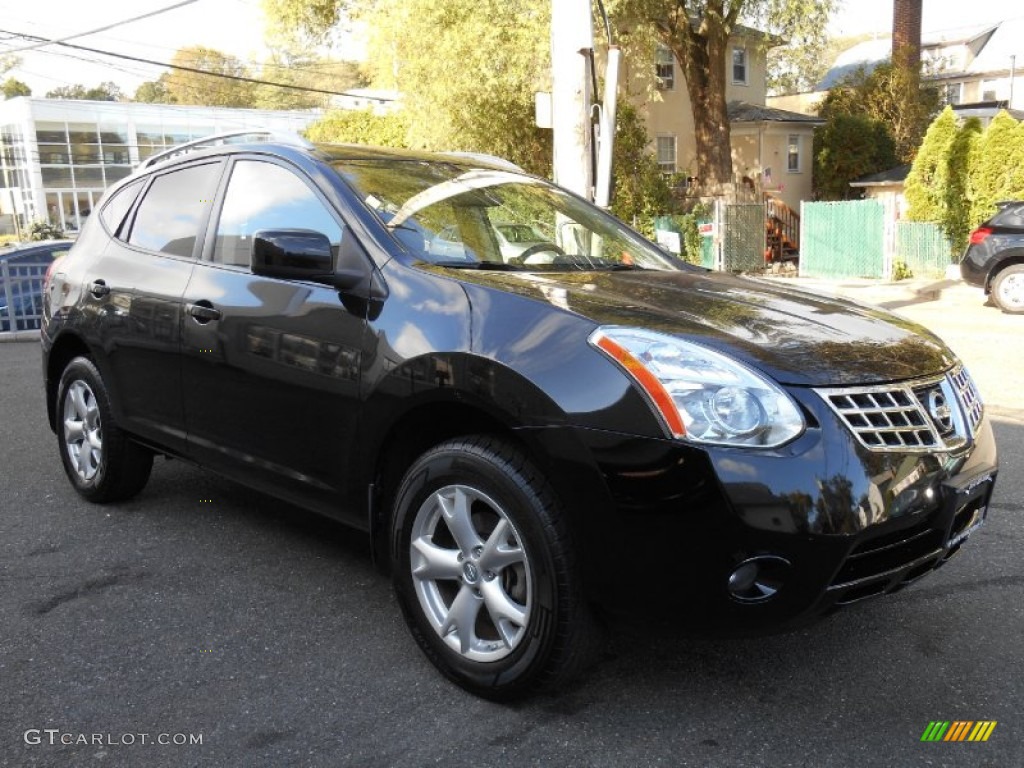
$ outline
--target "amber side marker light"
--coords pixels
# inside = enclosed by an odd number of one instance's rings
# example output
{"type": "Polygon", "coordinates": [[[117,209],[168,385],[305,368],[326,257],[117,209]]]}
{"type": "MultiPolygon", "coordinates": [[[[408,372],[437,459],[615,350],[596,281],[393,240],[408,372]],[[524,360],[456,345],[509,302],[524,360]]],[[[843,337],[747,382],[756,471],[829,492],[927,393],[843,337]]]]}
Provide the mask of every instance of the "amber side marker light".
{"type": "Polygon", "coordinates": [[[620,365],[638,384],[651,401],[672,436],[679,438],[686,437],[686,429],[678,409],[669,393],[655,375],[634,355],[627,349],[604,335],[599,333],[592,337],[592,342],[600,349],[620,365]]]}

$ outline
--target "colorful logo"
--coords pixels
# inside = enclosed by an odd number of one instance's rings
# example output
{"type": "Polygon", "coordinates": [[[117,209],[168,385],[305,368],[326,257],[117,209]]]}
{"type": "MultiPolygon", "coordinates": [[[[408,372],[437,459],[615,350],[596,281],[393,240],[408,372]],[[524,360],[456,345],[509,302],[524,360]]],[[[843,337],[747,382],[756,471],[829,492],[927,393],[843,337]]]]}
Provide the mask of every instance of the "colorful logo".
{"type": "Polygon", "coordinates": [[[923,733],[920,740],[924,742],[935,742],[939,741],[954,742],[961,742],[966,741],[977,742],[988,741],[998,721],[931,721],[923,733]]]}

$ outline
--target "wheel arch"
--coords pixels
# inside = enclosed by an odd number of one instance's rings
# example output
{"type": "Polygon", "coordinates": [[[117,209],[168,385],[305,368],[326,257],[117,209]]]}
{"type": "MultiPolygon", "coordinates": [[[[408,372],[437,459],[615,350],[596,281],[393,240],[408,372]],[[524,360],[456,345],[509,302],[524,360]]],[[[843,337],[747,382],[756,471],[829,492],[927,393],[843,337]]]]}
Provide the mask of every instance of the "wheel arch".
{"type": "Polygon", "coordinates": [[[46,403],[48,420],[51,430],[55,432],[57,428],[56,405],[56,395],[62,373],[72,359],[79,356],[93,357],[91,350],[85,341],[75,333],[65,332],[55,340],[49,350],[46,361],[46,403]]]}
{"type": "Polygon", "coordinates": [[[986,279],[985,288],[986,294],[991,292],[993,283],[1000,272],[1008,267],[1019,264],[1024,264],[1024,249],[1015,249],[1006,251],[1002,257],[996,262],[988,272],[986,279]]]}
{"type": "MultiPolygon", "coordinates": [[[[556,419],[546,424],[524,423],[514,413],[500,408],[496,401],[486,401],[455,390],[441,390],[396,414],[381,434],[373,450],[368,451],[363,473],[369,488],[368,521],[375,564],[385,572],[390,569],[389,541],[395,493],[406,471],[418,457],[434,446],[450,439],[482,434],[498,436],[523,453],[542,471],[567,519],[570,532],[579,538],[581,547],[586,551],[595,530],[583,530],[583,513],[604,519],[612,507],[611,495],[595,459],[570,426],[556,419]]],[[[581,560],[586,561],[585,552],[580,552],[581,560]]]]}
{"type": "Polygon", "coordinates": [[[388,543],[395,494],[404,474],[416,459],[431,448],[449,439],[477,434],[497,435],[534,455],[523,443],[508,420],[483,405],[452,397],[429,398],[401,412],[389,425],[377,444],[376,449],[368,452],[373,462],[363,469],[370,483],[369,524],[375,562],[386,571],[390,566],[388,543]]]}

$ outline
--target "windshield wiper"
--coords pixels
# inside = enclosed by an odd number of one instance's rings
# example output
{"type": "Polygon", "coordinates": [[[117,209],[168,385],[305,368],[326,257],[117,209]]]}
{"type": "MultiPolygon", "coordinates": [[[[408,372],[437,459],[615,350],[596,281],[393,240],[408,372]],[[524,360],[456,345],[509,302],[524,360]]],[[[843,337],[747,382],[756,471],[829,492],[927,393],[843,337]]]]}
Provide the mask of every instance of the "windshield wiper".
{"type": "Polygon", "coordinates": [[[472,269],[494,271],[523,271],[521,266],[499,262],[461,261],[441,261],[437,262],[431,262],[437,266],[460,269],[472,269]]]}

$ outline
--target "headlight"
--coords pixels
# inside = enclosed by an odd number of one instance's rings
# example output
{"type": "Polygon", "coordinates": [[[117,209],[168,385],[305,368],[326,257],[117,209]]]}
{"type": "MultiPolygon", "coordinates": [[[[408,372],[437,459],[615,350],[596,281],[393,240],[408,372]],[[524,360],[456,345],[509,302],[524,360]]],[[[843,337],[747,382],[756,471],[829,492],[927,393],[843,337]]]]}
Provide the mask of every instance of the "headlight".
{"type": "Polygon", "coordinates": [[[638,329],[608,326],[600,328],[590,335],[589,342],[617,362],[641,387],[673,436],[703,443],[739,446],[777,447],[797,437],[804,429],[804,420],[792,399],[775,384],[731,358],[702,346],[659,333],[638,329]]]}

